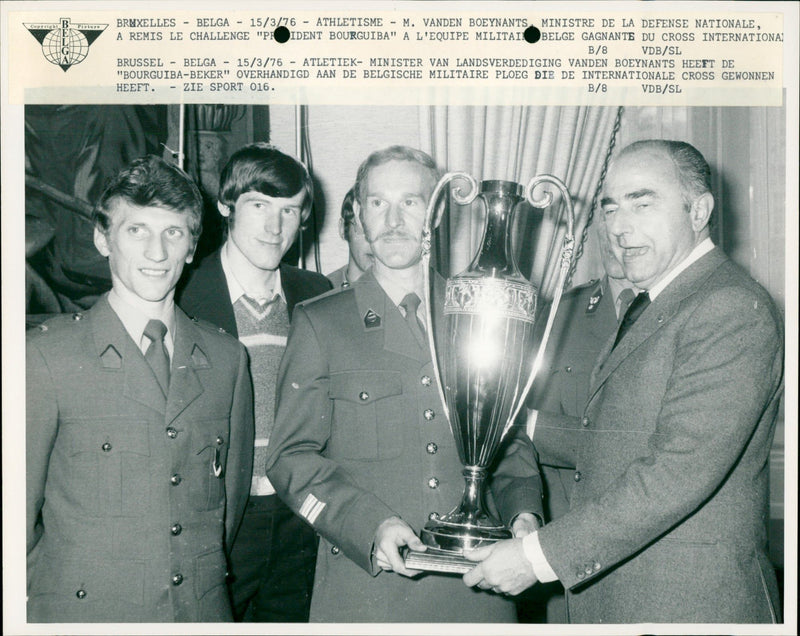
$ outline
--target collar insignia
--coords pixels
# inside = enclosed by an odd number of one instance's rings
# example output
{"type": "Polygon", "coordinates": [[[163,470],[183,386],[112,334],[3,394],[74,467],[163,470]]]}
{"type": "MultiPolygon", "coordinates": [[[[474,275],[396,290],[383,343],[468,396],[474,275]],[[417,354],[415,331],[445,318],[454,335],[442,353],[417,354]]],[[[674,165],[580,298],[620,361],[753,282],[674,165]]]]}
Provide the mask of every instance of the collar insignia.
{"type": "Polygon", "coordinates": [[[602,287],[598,287],[589,299],[585,312],[587,314],[592,314],[596,311],[599,304],[602,298],[603,294],[602,287]]]}
{"type": "Polygon", "coordinates": [[[364,324],[365,328],[376,328],[381,326],[381,318],[374,310],[370,309],[365,313],[364,319],[364,324]]]}

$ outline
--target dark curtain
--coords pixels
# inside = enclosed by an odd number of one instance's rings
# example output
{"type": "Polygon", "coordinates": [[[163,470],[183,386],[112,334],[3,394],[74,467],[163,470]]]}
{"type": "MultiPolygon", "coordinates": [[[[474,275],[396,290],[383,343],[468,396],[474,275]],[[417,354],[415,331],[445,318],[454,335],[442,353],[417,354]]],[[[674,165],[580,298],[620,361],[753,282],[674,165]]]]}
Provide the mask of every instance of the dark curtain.
{"type": "Polygon", "coordinates": [[[158,105],[133,106],[123,105],[28,105],[25,110],[26,208],[26,314],[66,312],[89,308],[100,294],[110,288],[108,265],[93,246],[93,229],[89,219],[92,206],[110,178],[133,159],[148,154],[162,154],[167,135],[167,107],[158,105]]]}

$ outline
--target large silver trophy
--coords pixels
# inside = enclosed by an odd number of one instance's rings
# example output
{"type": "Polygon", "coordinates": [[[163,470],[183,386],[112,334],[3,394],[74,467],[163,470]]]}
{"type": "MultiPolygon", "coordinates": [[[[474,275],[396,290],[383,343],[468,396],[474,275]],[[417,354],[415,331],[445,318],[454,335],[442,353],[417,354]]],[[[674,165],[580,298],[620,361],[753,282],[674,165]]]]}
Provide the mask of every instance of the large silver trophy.
{"type": "Polygon", "coordinates": [[[512,536],[510,530],[491,514],[486,504],[484,486],[488,471],[503,440],[523,405],[538,370],[572,259],[574,214],[569,192],[563,182],[550,175],[536,176],[525,188],[514,182],[495,180],[482,182],[479,188],[475,179],[464,173],[448,173],[438,182],[429,202],[423,232],[423,261],[427,314],[427,335],[438,386],[463,467],[466,484],[461,503],[448,514],[427,522],[419,537],[429,548],[424,552],[409,551],[406,555],[406,567],[423,570],[459,573],[469,571],[475,564],[463,557],[464,552],[512,536]],[[557,187],[566,212],[566,234],[561,248],[559,277],[544,331],[535,355],[533,349],[538,289],[519,272],[512,251],[511,229],[515,211],[524,197],[535,208],[548,208],[554,201],[548,185],[557,187]],[[486,221],[480,249],[467,270],[447,280],[444,305],[444,326],[437,330],[433,323],[429,267],[432,231],[438,224],[438,199],[445,186],[453,180],[467,181],[470,189],[465,195],[459,186],[452,189],[453,200],[461,206],[468,206],[478,197],[485,203],[486,221]],[[540,189],[545,192],[539,200],[533,194],[540,189]]]}

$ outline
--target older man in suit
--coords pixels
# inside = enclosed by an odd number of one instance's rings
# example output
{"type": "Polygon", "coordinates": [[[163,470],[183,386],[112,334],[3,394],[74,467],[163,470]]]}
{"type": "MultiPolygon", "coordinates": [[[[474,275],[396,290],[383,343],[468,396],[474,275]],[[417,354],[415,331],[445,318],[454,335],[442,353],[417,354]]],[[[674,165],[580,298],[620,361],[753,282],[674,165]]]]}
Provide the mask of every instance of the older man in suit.
{"type": "Polygon", "coordinates": [[[612,244],[628,278],[643,290],[599,356],[581,419],[534,411],[528,419],[540,454],[575,465],[575,482],[569,512],[524,540],[512,540],[472,554],[480,564],[463,578],[468,585],[491,586],[513,594],[537,581],[561,580],[567,590],[569,618],[572,623],[704,622],[727,623],[764,623],[780,621],[777,586],[766,552],[768,456],[773,437],[783,372],[783,337],[780,317],[768,293],[710,242],[708,224],[713,205],[708,165],[697,150],[683,142],[653,140],[634,143],[619,154],[608,173],[602,204],[612,244]]]}
{"type": "MultiPolygon", "coordinates": [[[[602,265],[605,275],[601,278],[573,288],[563,294],[548,343],[544,366],[532,389],[527,402],[532,408],[573,416],[581,416],[590,386],[590,376],[596,360],[610,334],[615,332],[622,317],[638,291],[625,277],[622,265],[613,253],[607,232],[604,214],[595,217],[593,230],[599,246],[602,265]]],[[[560,517],[569,511],[569,498],[574,486],[574,468],[556,460],[552,466],[542,462],[541,471],[545,489],[545,517],[548,522],[560,517]]],[[[537,619],[537,606],[546,601],[546,622],[551,623],[566,623],[566,609],[562,585],[556,581],[540,586],[536,586],[520,598],[522,619],[537,619]]]]}
{"type": "Polygon", "coordinates": [[[154,156],[135,161],[106,188],[95,209],[94,245],[109,262],[113,287],[88,312],[54,318],[31,334],[27,348],[27,499],[28,621],[33,622],[176,622],[232,620],[225,580],[226,568],[225,541],[235,530],[246,502],[252,464],[253,424],[250,380],[244,347],[215,327],[190,320],[173,302],[174,289],[185,263],[190,262],[200,231],[201,198],[198,189],[182,171],[154,156]]]}
{"type": "Polygon", "coordinates": [[[242,147],[231,156],[221,172],[219,210],[228,223],[225,244],[201,263],[179,292],[178,304],[190,315],[210,321],[237,337],[248,350],[254,397],[256,433],[250,495],[242,522],[231,547],[231,569],[230,586],[235,619],[251,622],[307,622],[318,542],[312,529],[281,502],[265,473],[265,459],[274,417],[274,400],[278,366],[283,353],[295,304],[330,290],[332,286],[324,276],[283,263],[282,258],[295,241],[302,223],[309,217],[314,196],[311,176],[301,163],[267,143],[259,142],[242,147]]]}
{"type": "MultiPolygon", "coordinates": [[[[415,532],[431,517],[448,512],[458,501],[463,489],[462,469],[436,387],[433,368],[423,335],[421,239],[426,206],[436,181],[437,170],[430,156],[407,147],[391,147],[372,154],[360,167],[356,184],[363,226],[375,257],[374,267],[349,287],[297,306],[279,378],[275,428],[268,451],[267,472],[281,497],[321,534],[311,612],[311,621],[348,622],[514,622],[516,609],[509,599],[493,594],[477,594],[463,587],[459,579],[439,574],[410,578],[419,573],[405,567],[400,548],[426,549],[415,532]]],[[[520,537],[538,527],[541,516],[540,482],[529,440],[522,435],[510,441],[495,470],[491,485],[492,503],[520,537]]]]}

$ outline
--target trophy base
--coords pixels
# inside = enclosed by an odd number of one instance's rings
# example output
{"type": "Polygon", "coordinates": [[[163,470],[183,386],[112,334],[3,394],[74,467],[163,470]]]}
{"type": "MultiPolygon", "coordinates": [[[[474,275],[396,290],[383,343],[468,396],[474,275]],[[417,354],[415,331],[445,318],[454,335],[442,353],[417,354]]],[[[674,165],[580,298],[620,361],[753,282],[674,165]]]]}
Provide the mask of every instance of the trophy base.
{"type": "Polygon", "coordinates": [[[429,521],[419,534],[423,543],[432,548],[450,553],[461,554],[466,550],[470,550],[489,545],[498,541],[512,538],[512,533],[506,527],[490,518],[484,517],[479,525],[468,524],[450,521],[446,517],[442,519],[429,521]]]}
{"type": "Polygon", "coordinates": [[[417,570],[453,574],[464,574],[474,568],[477,564],[458,554],[433,548],[428,548],[428,550],[423,552],[411,551],[410,549],[405,556],[405,564],[408,568],[417,570]]]}
{"type": "Polygon", "coordinates": [[[404,558],[407,567],[418,570],[460,574],[470,571],[477,563],[463,556],[465,551],[489,545],[501,540],[512,538],[512,533],[500,524],[495,525],[487,518],[490,525],[474,525],[450,522],[443,520],[430,521],[420,533],[420,538],[429,548],[423,552],[408,551],[404,558]]]}

